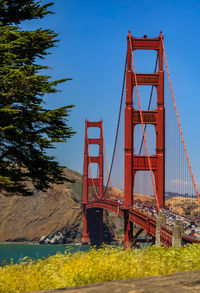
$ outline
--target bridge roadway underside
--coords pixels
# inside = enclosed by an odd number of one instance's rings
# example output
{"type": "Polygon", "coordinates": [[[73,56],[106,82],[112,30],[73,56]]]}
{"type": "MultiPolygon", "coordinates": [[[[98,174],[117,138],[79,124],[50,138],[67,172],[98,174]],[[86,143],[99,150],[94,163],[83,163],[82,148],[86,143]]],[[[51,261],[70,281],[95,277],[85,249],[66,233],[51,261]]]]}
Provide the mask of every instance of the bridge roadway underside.
{"type": "MultiPolygon", "coordinates": [[[[126,218],[128,212],[128,217],[130,222],[132,222],[143,229],[149,235],[156,237],[156,219],[152,218],[138,210],[129,208],[126,207],[117,202],[106,200],[93,200],[89,202],[84,204],[85,211],[86,210],[98,208],[107,210],[115,213],[119,216],[123,217],[124,219],[126,218]]],[[[167,228],[167,227],[162,225],[161,227],[160,234],[160,241],[165,247],[169,247],[172,246],[172,230],[167,228]]],[[[200,243],[200,240],[195,239],[187,236],[186,235],[182,235],[183,244],[184,243],[200,243]]]]}

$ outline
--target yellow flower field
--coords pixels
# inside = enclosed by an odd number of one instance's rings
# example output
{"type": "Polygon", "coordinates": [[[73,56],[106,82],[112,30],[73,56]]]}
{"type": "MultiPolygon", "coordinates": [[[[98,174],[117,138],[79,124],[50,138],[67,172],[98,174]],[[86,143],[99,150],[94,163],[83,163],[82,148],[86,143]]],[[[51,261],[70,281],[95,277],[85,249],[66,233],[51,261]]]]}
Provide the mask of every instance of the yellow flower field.
{"type": "Polygon", "coordinates": [[[194,244],[185,246],[179,249],[152,246],[144,249],[124,250],[120,248],[113,248],[106,246],[100,249],[92,249],[88,252],[81,252],[73,254],[68,251],[64,254],[58,253],[54,256],[45,259],[37,260],[31,260],[24,258],[20,264],[12,264],[0,268],[0,293],[23,292],[44,289],[50,289],[94,283],[119,279],[134,278],[146,276],[169,274],[182,271],[195,270],[200,270],[200,245],[194,244]]]}

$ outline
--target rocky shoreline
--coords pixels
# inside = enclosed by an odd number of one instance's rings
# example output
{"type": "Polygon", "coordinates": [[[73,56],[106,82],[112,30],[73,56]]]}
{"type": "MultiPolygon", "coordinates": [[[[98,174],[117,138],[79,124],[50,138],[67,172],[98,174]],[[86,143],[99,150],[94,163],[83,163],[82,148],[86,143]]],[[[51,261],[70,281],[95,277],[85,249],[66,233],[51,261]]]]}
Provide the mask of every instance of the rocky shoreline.
{"type": "MultiPolygon", "coordinates": [[[[65,169],[66,177],[75,179],[76,183],[67,182],[63,184],[54,186],[46,192],[39,192],[34,190],[34,196],[25,197],[17,195],[7,196],[0,193],[0,242],[5,243],[22,243],[57,244],[72,244],[81,243],[82,233],[82,221],[83,217],[80,203],[82,192],[82,175],[76,171],[65,169]]],[[[109,216],[105,213],[104,234],[107,243],[111,243],[114,238],[114,232],[108,220],[109,216]]]]}

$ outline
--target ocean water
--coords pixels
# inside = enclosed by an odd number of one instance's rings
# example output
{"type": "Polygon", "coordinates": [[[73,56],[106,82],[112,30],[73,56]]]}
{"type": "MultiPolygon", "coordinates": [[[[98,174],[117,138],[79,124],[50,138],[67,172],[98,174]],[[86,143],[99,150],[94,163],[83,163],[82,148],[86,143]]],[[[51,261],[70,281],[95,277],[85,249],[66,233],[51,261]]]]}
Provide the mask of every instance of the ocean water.
{"type": "Polygon", "coordinates": [[[37,259],[54,255],[58,252],[64,253],[66,250],[70,250],[72,253],[80,251],[87,251],[89,250],[91,246],[87,245],[55,245],[50,245],[28,244],[17,244],[11,243],[7,244],[3,243],[0,243],[0,265],[5,261],[9,263],[12,261],[14,263],[18,263],[25,257],[29,257],[35,259],[37,259]]]}

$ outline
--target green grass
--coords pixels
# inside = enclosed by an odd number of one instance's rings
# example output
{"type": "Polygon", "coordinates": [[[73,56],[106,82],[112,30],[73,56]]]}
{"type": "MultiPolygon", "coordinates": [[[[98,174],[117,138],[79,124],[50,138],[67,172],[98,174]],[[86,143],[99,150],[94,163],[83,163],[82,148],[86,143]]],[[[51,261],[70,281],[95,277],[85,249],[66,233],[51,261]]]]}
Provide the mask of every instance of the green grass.
{"type": "Polygon", "coordinates": [[[69,251],[64,254],[59,253],[46,259],[40,260],[35,260],[23,259],[21,263],[8,265],[0,268],[0,293],[9,293],[30,291],[44,289],[50,289],[94,283],[119,279],[134,278],[155,275],[162,275],[191,270],[200,270],[200,245],[194,244],[185,246],[179,249],[158,247],[154,246],[142,249],[129,250],[125,251],[120,248],[111,248],[106,246],[98,250],[94,249],[86,253],[81,252],[72,254],[69,251]]]}

